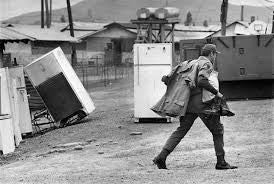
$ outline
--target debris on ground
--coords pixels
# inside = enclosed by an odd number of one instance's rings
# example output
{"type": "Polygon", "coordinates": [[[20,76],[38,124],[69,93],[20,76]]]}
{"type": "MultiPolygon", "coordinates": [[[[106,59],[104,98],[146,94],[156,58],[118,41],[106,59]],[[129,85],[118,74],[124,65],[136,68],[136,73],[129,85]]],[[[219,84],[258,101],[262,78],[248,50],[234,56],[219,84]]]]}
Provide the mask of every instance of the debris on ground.
{"type": "Polygon", "coordinates": [[[142,135],[142,132],[131,132],[130,135],[142,135]]]}

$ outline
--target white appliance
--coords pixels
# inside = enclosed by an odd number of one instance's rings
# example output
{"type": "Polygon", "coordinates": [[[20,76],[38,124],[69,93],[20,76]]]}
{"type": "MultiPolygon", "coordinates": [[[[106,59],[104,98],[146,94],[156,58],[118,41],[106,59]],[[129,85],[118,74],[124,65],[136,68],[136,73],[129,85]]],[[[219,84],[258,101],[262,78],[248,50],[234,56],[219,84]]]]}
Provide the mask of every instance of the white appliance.
{"type": "Polygon", "coordinates": [[[152,43],[150,44],[134,44],[134,111],[135,121],[138,121],[143,118],[163,118],[149,109],[157,103],[164,94],[166,90],[166,86],[161,80],[162,76],[169,74],[172,68],[172,43],[152,43]]]}
{"type": "Polygon", "coordinates": [[[15,145],[18,146],[20,143],[22,139],[21,133],[19,125],[20,121],[19,113],[19,105],[18,96],[16,92],[16,81],[10,77],[9,70],[8,68],[0,68],[0,106],[1,106],[0,110],[0,114],[4,115],[8,114],[10,118],[4,118],[3,121],[4,122],[7,133],[11,133],[12,131],[12,137],[15,141],[15,145]],[[9,123],[12,125],[7,125],[7,123],[9,123]],[[11,128],[11,130],[7,129],[11,128]]]}
{"type": "Polygon", "coordinates": [[[6,114],[7,115],[1,114],[0,115],[0,149],[4,155],[5,154],[9,153],[14,152],[15,148],[14,135],[12,124],[12,120],[11,116],[6,114]]]}
{"type": "Polygon", "coordinates": [[[17,67],[13,67],[8,69],[10,75],[10,79],[15,80],[15,85],[16,89],[15,93],[17,93],[17,103],[19,107],[19,122],[20,130],[22,134],[29,133],[33,132],[32,127],[30,113],[29,105],[28,100],[27,94],[25,81],[23,69],[23,66],[19,66],[17,67]]]}
{"type": "Polygon", "coordinates": [[[60,47],[59,47],[37,59],[28,65],[24,68],[29,77],[30,80],[44,102],[48,110],[55,121],[55,123],[73,116],[77,114],[81,117],[83,117],[91,113],[95,108],[92,100],[73,69],[60,47]]]}

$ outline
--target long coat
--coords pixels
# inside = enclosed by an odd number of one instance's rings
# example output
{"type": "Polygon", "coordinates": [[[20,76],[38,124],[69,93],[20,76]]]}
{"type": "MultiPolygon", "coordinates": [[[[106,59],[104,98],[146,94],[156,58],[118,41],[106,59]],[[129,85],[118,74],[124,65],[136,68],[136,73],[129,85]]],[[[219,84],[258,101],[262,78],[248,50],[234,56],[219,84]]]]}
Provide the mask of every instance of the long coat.
{"type": "MultiPolygon", "coordinates": [[[[191,91],[189,101],[187,107],[187,112],[196,113],[203,113],[204,110],[209,108],[211,106],[212,102],[207,103],[203,103],[202,100],[202,88],[198,87],[200,86],[195,86],[195,87],[191,89],[191,91]]],[[[197,78],[201,76],[202,76],[208,79],[210,75],[213,70],[213,66],[209,59],[203,56],[200,56],[197,60],[197,78]]]]}
{"type": "Polygon", "coordinates": [[[191,89],[196,87],[197,65],[197,61],[195,60],[191,60],[193,61],[187,61],[183,62],[176,66],[168,76],[163,76],[162,81],[167,85],[167,89],[166,92],[162,98],[158,101],[159,102],[150,109],[154,111],[154,112],[162,116],[169,116],[171,117],[184,116],[184,115],[186,111],[190,95],[191,89]]]}

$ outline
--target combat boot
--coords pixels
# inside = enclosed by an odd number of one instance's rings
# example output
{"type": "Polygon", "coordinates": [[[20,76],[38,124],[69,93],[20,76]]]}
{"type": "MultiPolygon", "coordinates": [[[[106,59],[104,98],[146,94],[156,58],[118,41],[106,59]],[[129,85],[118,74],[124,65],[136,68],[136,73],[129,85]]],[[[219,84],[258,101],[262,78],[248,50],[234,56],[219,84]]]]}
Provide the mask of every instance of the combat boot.
{"type": "Polygon", "coordinates": [[[219,156],[217,156],[217,163],[215,167],[216,170],[224,170],[231,169],[235,169],[239,168],[237,166],[233,166],[226,162],[223,155],[219,156]]]}
{"type": "Polygon", "coordinates": [[[167,157],[170,153],[168,150],[164,149],[160,152],[160,154],[156,156],[153,160],[153,162],[156,166],[157,164],[158,169],[167,169],[166,164],[166,159],[167,157]]]}
{"type": "Polygon", "coordinates": [[[237,169],[238,167],[237,166],[233,166],[228,163],[225,161],[221,162],[219,162],[218,164],[218,161],[215,167],[216,170],[222,170],[233,169],[237,169]]]}

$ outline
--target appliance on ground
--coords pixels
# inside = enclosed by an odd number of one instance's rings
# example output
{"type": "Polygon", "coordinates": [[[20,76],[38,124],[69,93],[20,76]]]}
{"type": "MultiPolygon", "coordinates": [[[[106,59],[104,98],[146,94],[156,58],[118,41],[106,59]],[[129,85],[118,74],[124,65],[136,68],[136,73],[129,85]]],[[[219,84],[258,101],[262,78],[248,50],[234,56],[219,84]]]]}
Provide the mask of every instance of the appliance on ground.
{"type": "Polygon", "coordinates": [[[62,124],[72,119],[75,121],[81,119],[91,113],[95,108],[95,107],[91,98],[78,77],[60,47],[59,47],[42,56],[26,66],[25,69],[26,72],[33,85],[41,97],[44,103],[55,122],[59,122],[62,124]]]}
{"type": "Polygon", "coordinates": [[[164,118],[160,116],[153,112],[150,108],[157,103],[157,102],[164,94],[166,90],[166,86],[161,80],[162,76],[167,74],[171,71],[172,65],[172,43],[150,43],[148,44],[134,44],[134,110],[135,122],[150,122],[148,123],[157,122],[170,122],[170,118],[164,118]]]}

